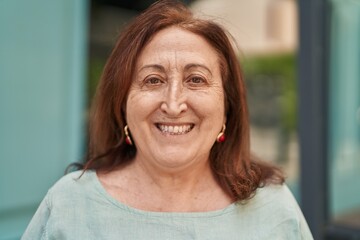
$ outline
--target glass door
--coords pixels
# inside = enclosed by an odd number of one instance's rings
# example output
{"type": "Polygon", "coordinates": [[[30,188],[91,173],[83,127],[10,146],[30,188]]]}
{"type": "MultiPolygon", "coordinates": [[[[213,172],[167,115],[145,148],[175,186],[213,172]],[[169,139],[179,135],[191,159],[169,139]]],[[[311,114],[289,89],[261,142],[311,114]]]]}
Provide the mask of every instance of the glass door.
{"type": "Polygon", "coordinates": [[[352,227],[360,229],[360,1],[348,0],[331,0],[330,31],[329,92],[329,128],[328,157],[329,205],[329,216],[332,223],[346,227],[352,227]]]}
{"type": "Polygon", "coordinates": [[[300,12],[300,41],[299,64],[299,116],[301,156],[301,201],[303,211],[315,239],[336,240],[349,240],[360,239],[360,0],[302,0],[298,1],[300,12]]]}

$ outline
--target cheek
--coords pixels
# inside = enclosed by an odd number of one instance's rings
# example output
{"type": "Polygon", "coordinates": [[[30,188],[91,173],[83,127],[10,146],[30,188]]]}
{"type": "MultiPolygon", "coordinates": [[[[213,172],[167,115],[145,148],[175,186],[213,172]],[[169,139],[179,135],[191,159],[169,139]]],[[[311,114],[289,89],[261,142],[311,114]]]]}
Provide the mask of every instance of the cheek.
{"type": "Polygon", "coordinates": [[[200,113],[204,118],[212,118],[221,119],[223,122],[223,118],[225,115],[224,94],[221,88],[220,88],[213,91],[194,94],[192,95],[192,99],[194,104],[194,108],[196,105],[196,112],[200,113]]]}
{"type": "Polygon", "coordinates": [[[153,93],[138,91],[131,91],[128,96],[128,99],[126,105],[126,117],[127,121],[138,121],[145,117],[146,116],[152,111],[155,109],[157,105],[156,100],[158,97],[153,93]]]}

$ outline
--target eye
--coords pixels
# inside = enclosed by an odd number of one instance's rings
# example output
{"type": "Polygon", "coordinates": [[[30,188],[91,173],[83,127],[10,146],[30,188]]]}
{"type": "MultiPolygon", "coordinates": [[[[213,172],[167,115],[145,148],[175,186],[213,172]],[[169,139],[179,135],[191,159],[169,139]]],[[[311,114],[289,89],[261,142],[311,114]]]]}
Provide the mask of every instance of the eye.
{"type": "Polygon", "coordinates": [[[198,77],[192,77],[191,80],[191,82],[196,83],[202,83],[204,80],[202,78],[198,77]]]}
{"type": "Polygon", "coordinates": [[[152,85],[158,85],[162,83],[163,82],[160,78],[156,77],[150,77],[146,79],[145,80],[145,84],[152,85]]]}
{"type": "Polygon", "coordinates": [[[202,84],[206,83],[206,79],[204,77],[198,76],[190,76],[187,81],[189,84],[196,85],[202,84]]]}

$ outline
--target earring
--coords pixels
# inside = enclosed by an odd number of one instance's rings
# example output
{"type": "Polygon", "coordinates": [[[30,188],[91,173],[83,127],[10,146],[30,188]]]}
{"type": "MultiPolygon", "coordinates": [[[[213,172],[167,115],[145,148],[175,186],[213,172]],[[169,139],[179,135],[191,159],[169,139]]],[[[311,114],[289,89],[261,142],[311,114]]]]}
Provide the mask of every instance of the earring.
{"type": "Polygon", "coordinates": [[[217,142],[221,143],[225,141],[226,140],[225,136],[225,132],[226,126],[224,123],[221,131],[218,135],[216,139],[217,141],[217,142]]]}
{"type": "Polygon", "coordinates": [[[125,135],[126,137],[125,138],[125,142],[129,145],[133,145],[132,141],[129,135],[128,129],[128,125],[127,124],[124,128],[125,135]]]}

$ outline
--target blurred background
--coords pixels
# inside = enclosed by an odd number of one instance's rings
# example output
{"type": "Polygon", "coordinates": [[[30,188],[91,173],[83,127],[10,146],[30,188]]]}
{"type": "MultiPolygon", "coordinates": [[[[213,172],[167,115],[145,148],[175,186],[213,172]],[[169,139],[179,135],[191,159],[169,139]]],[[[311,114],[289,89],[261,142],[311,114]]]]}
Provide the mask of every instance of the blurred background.
{"type": "MultiPolygon", "coordinates": [[[[239,61],[243,69],[247,86],[251,125],[251,146],[253,153],[263,159],[280,165],[287,175],[287,182],[301,206],[316,239],[360,239],[360,37],[360,0],[252,0],[189,0],[184,2],[200,17],[213,19],[226,27],[237,41],[239,61]]],[[[104,65],[121,30],[138,14],[155,1],[148,0],[67,0],[57,1],[35,0],[0,0],[0,239],[19,239],[47,190],[63,175],[66,167],[73,162],[82,162],[86,151],[88,110],[104,65]]]]}

